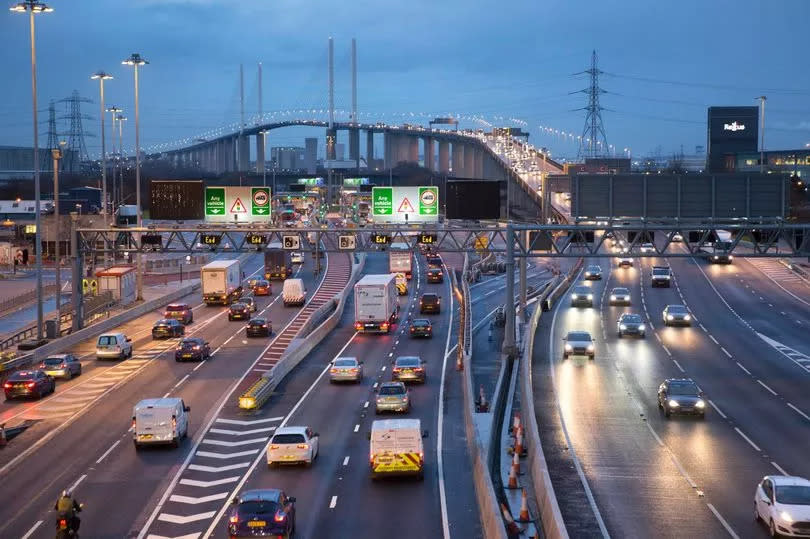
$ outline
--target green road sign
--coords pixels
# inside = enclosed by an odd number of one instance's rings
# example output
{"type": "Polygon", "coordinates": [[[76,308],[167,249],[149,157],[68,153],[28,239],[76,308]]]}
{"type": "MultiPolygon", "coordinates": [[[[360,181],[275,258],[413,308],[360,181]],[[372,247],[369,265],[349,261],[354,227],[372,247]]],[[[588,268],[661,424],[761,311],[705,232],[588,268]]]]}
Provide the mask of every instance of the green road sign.
{"type": "Polygon", "coordinates": [[[438,187],[419,187],[419,215],[438,215],[438,187]]]}
{"type": "Polygon", "coordinates": [[[393,209],[393,187],[374,187],[372,190],[372,215],[392,215],[393,209]]]}
{"type": "Polygon", "coordinates": [[[221,216],[225,215],[226,208],[225,189],[224,187],[206,187],[205,192],[205,216],[221,216]]]}
{"type": "Polygon", "coordinates": [[[255,216],[270,216],[270,199],[271,201],[270,193],[270,189],[265,187],[251,187],[251,199],[252,201],[251,214],[255,216]]]}

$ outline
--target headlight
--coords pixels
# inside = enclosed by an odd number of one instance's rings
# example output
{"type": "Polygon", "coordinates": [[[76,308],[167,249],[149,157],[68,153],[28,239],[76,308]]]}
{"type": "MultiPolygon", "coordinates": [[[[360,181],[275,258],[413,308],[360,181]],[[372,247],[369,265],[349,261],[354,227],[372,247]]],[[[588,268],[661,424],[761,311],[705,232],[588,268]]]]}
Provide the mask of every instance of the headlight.
{"type": "Polygon", "coordinates": [[[571,298],[574,300],[578,299],[578,298],[577,294],[572,294],[571,298]]]}
{"type": "Polygon", "coordinates": [[[670,407],[679,407],[679,403],[675,400],[671,399],[668,403],[670,407]]]}
{"type": "Polygon", "coordinates": [[[671,320],[670,321],[674,319],[673,315],[667,315],[667,320],[671,320]]]}
{"type": "Polygon", "coordinates": [[[684,316],[684,320],[688,321],[692,319],[691,318],[689,314],[687,314],[684,316]]]}
{"type": "Polygon", "coordinates": [[[644,324],[640,324],[638,327],[638,330],[644,332],[646,328],[644,324]]]}
{"type": "Polygon", "coordinates": [[[614,301],[616,300],[616,296],[615,295],[611,295],[610,298],[613,302],[614,301]]]}
{"type": "Polygon", "coordinates": [[[591,275],[591,274],[590,272],[586,272],[585,275],[586,277],[591,275]]]}
{"type": "Polygon", "coordinates": [[[793,522],[793,520],[790,514],[786,511],[782,511],[781,513],[780,511],[780,518],[786,522],[793,522]]]}
{"type": "Polygon", "coordinates": [[[704,401],[701,399],[699,399],[696,403],[696,407],[699,408],[704,408],[705,406],[705,401],[704,401]]]}
{"type": "Polygon", "coordinates": [[[627,328],[625,324],[620,324],[620,330],[626,330],[627,328]]]}
{"type": "Polygon", "coordinates": [[[592,294],[588,294],[587,297],[588,300],[592,300],[593,299],[593,295],[592,294]]]}
{"type": "Polygon", "coordinates": [[[732,260],[733,258],[732,254],[731,256],[730,254],[728,257],[729,260],[732,260]]]}
{"type": "Polygon", "coordinates": [[[594,351],[594,346],[593,344],[589,344],[587,347],[587,350],[590,351],[594,351]]]}
{"type": "Polygon", "coordinates": [[[572,351],[573,349],[572,345],[568,344],[565,344],[564,349],[567,351],[572,351]]]}

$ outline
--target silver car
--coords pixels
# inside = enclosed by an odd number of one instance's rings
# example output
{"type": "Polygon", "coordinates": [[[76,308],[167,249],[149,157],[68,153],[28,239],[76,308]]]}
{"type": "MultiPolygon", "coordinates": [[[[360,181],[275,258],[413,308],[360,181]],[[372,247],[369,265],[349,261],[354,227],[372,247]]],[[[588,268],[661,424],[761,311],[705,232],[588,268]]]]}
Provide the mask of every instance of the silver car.
{"type": "Polygon", "coordinates": [[[354,382],[358,383],[362,381],[363,377],[363,361],[358,361],[356,357],[337,357],[332,363],[330,370],[330,383],[341,382],[354,382]]]}
{"type": "Polygon", "coordinates": [[[616,287],[611,290],[609,301],[610,305],[631,305],[631,297],[629,289],[622,287],[616,287]]]}
{"type": "Polygon", "coordinates": [[[593,307],[593,290],[587,286],[580,285],[580,286],[575,286],[571,295],[571,306],[574,307],[580,306],[593,307]]]}
{"type": "Polygon", "coordinates": [[[686,307],[682,305],[667,305],[662,314],[663,321],[666,326],[679,325],[691,326],[691,317],[686,307]]]}
{"type": "Polygon", "coordinates": [[[595,353],[595,347],[594,342],[590,334],[586,331],[570,331],[563,340],[565,341],[563,355],[563,359],[567,358],[572,355],[587,355],[590,359],[594,359],[595,353]]]}
{"type": "Polygon", "coordinates": [[[623,313],[617,321],[617,332],[619,339],[624,336],[633,335],[643,337],[645,336],[646,328],[645,324],[643,323],[640,315],[631,313],[623,313]]]}
{"type": "Polygon", "coordinates": [[[381,384],[378,389],[375,401],[375,413],[378,414],[382,412],[400,412],[407,413],[410,409],[409,391],[402,382],[386,382],[381,384]]]}

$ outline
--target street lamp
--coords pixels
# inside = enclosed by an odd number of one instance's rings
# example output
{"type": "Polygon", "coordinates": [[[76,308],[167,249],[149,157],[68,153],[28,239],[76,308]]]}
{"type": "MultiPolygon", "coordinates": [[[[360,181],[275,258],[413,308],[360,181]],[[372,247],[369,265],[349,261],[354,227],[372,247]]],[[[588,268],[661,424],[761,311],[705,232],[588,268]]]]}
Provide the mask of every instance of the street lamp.
{"type": "Polygon", "coordinates": [[[41,340],[43,336],[42,264],[41,225],[40,171],[38,141],[37,83],[36,72],[35,27],[35,14],[53,12],[52,8],[41,2],[34,0],[24,0],[9,8],[14,13],[29,13],[31,66],[33,125],[33,157],[35,201],[35,228],[36,285],[37,305],[37,340],[41,340]]]}
{"type": "Polygon", "coordinates": [[[106,112],[111,112],[112,130],[112,155],[114,159],[114,164],[112,168],[112,179],[111,209],[111,214],[115,215],[115,203],[117,199],[116,194],[116,180],[117,162],[115,146],[116,124],[116,114],[122,112],[121,108],[114,106],[106,108],[106,112]]]}
{"type": "Polygon", "coordinates": [[[60,241],[60,227],[59,194],[59,187],[58,174],[59,162],[63,156],[62,148],[66,145],[66,141],[59,141],[59,147],[51,150],[53,162],[54,202],[54,210],[55,224],[54,228],[55,246],[54,250],[55,268],[55,278],[56,318],[57,338],[59,335],[59,330],[61,326],[61,264],[60,241]]]}
{"type": "Polygon", "coordinates": [[[118,192],[119,196],[119,208],[123,204],[124,196],[123,186],[124,184],[124,176],[123,157],[124,155],[122,141],[122,130],[123,122],[128,120],[126,117],[121,114],[115,116],[118,123],[119,143],[119,188],[118,192]]]}
{"type": "MultiPolygon", "coordinates": [[[[139,67],[149,63],[141,57],[139,53],[133,53],[130,57],[122,61],[122,65],[127,65],[134,66],[135,130],[136,176],[136,196],[137,228],[143,227],[142,216],[140,176],[140,157],[139,134],[139,85],[138,81],[139,67]]],[[[143,300],[143,279],[142,254],[139,249],[137,254],[136,273],[136,300],[143,300]]]]}
{"type": "Polygon", "coordinates": [[[109,224],[107,220],[107,192],[106,169],[106,148],[105,125],[105,118],[104,114],[105,110],[104,101],[104,81],[113,79],[113,76],[101,70],[91,76],[91,80],[99,80],[100,102],[101,141],[102,148],[101,152],[102,156],[102,203],[101,212],[105,226],[109,224]]]}

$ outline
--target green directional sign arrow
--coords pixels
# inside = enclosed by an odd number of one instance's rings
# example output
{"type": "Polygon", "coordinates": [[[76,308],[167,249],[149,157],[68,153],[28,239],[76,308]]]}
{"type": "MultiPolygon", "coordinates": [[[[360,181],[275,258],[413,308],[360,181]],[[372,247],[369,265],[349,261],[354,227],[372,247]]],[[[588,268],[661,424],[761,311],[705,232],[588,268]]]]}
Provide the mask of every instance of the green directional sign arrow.
{"type": "Polygon", "coordinates": [[[206,187],[205,192],[205,216],[213,216],[224,215],[225,211],[225,187],[206,187]]]}
{"type": "Polygon", "coordinates": [[[393,187],[373,187],[372,192],[372,216],[379,215],[379,216],[392,215],[393,211],[393,187]]]}

